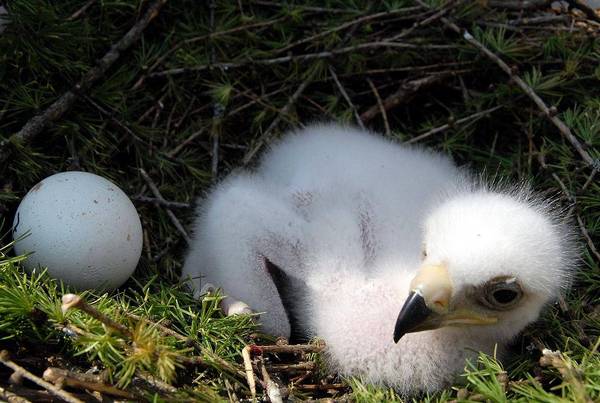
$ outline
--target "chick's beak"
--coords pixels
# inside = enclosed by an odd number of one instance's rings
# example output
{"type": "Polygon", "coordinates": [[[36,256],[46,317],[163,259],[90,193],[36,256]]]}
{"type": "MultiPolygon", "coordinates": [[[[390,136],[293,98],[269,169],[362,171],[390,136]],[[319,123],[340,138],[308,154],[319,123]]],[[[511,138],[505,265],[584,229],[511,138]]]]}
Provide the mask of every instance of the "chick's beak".
{"type": "Polygon", "coordinates": [[[449,306],[452,295],[452,283],[446,267],[442,265],[428,265],[422,267],[417,275],[411,282],[409,295],[402,308],[397,319],[394,331],[394,342],[396,343],[407,333],[436,329],[445,326],[478,325],[484,325],[496,323],[498,318],[485,316],[467,309],[450,309],[449,306]]]}

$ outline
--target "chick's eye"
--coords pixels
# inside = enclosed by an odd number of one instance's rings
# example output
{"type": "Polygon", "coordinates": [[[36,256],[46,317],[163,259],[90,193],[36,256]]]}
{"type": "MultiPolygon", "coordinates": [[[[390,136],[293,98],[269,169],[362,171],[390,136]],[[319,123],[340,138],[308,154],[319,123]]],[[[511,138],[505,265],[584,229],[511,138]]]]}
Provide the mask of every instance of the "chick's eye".
{"type": "Polygon", "coordinates": [[[483,285],[480,290],[480,302],[485,306],[491,309],[498,310],[505,310],[514,307],[522,297],[523,293],[519,284],[515,278],[500,278],[498,279],[494,279],[483,285]]]}
{"type": "Polygon", "coordinates": [[[511,289],[500,289],[494,292],[493,291],[492,297],[497,303],[503,305],[508,304],[512,302],[516,299],[518,295],[516,291],[511,289]]]}

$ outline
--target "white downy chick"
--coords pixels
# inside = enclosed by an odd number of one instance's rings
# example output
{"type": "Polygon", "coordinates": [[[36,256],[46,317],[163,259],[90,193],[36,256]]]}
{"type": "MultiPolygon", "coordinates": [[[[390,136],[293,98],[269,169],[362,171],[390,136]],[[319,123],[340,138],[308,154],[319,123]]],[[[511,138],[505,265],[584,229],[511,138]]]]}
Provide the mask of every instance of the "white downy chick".
{"type": "Polygon", "coordinates": [[[236,172],[215,188],[201,205],[192,242],[181,277],[190,280],[198,296],[205,281],[222,288],[225,294],[241,300],[259,313],[263,330],[274,335],[323,338],[327,344],[327,358],[331,368],[341,374],[359,376],[371,382],[388,385],[405,394],[434,391],[450,385],[463,370],[466,358],[474,359],[479,351],[492,353],[496,344],[501,348],[538,317],[543,306],[554,300],[569,283],[578,257],[574,240],[549,202],[534,197],[525,187],[502,191],[487,187],[455,167],[445,156],[418,148],[406,147],[361,130],[334,125],[316,125],[288,135],[267,152],[254,172],[236,172]]]}

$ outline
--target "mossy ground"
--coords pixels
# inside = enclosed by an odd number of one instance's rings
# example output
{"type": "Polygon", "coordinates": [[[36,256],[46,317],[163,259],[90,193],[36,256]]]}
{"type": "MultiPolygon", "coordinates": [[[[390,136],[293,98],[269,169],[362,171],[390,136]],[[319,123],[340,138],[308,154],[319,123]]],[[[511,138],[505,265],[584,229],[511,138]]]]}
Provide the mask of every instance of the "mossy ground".
{"type": "MultiPolygon", "coordinates": [[[[477,2],[329,0],[284,3],[264,0],[218,1],[168,1],[140,37],[88,91],[79,94],[74,106],[29,140],[16,135],[26,123],[66,92],[135,24],[151,2],[66,0],[60,2],[17,0],[7,2],[10,22],[0,37],[0,205],[3,257],[0,266],[0,346],[10,352],[14,361],[40,375],[48,365],[79,371],[105,371],[109,381],[151,400],[246,400],[250,394],[242,371],[240,351],[246,343],[268,343],[249,318],[223,318],[218,311],[216,295],[197,302],[177,283],[186,243],[168,215],[166,206],[147,200],[155,197],[139,170],[144,169],[166,199],[183,204],[170,209],[187,229],[192,219],[194,200],[234,168],[253,164],[260,152],[284,131],[318,119],[356,123],[359,115],[364,125],[400,142],[413,140],[453,157],[458,164],[514,181],[527,180],[539,191],[559,197],[570,213],[575,230],[581,235],[582,259],[574,287],[564,300],[552,307],[514,343],[514,358],[504,367],[488,356],[466,366],[463,383],[433,396],[419,397],[429,401],[597,401],[600,397],[600,283],[599,256],[594,246],[600,235],[600,186],[594,169],[519,87],[493,62],[442,23],[441,12],[502,58],[572,131],[585,153],[597,162],[600,157],[600,26],[577,11],[550,12],[539,2],[477,2]],[[84,294],[89,304],[131,329],[130,338],[77,310],[61,312],[62,286],[42,275],[24,275],[10,251],[10,226],[19,201],[34,184],[48,175],[65,170],[85,170],[111,179],[133,198],[144,225],[144,250],[135,276],[117,292],[105,295],[84,294]],[[177,391],[137,385],[148,373],[178,387],[177,391]],[[542,347],[563,352],[540,359],[542,347]],[[188,340],[167,334],[159,323],[188,340]],[[196,365],[184,357],[198,357],[196,365]]],[[[393,391],[373,387],[356,380],[341,380],[349,386],[335,391],[306,391],[301,385],[339,382],[317,370],[297,387],[287,383],[292,376],[283,372],[282,380],[294,399],[327,398],[366,401],[401,400],[393,391]]],[[[7,388],[10,371],[0,368],[0,387],[7,388]]],[[[22,392],[33,388],[31,384],[12,388],[22,392]]]]}

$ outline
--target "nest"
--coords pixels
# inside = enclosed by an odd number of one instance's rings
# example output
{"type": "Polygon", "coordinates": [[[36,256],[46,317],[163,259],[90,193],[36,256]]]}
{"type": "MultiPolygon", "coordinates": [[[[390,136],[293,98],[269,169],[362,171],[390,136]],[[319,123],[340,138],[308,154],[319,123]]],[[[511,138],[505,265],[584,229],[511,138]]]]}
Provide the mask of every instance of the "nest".
{"type": "Polygon", "coordinates": [[[400,400],[394,391],[329,374],[321,356],[322,343],[295,346],[259,333],[253,317],[223,317],[218,308],[219,295],[209,295],[196,302],[178,279],[193,212],[193,200],[233,168],[251,167],[259,154],[285,130],[316,120],[336,120],[379,131],[396,141],[436,148],[459,162],[515,179],[529,181],[564,202],[585,245],[583,269],[572,293],[519,339],[516,358],[507,370],[489,356],[465,367],[466,385],[441,393],[435,399],[494,399],[496,391],[506,398],[553,399],[558,384],[564,396],[581,401],[599,400],[597,375],[590,368],[600,363],[594,344],[598,333],[599,252],[595,246],[600,229],[599,197],[600,89],[600,16],[580,1],[401,1],[393,4],[332,1],[291,4],[261,0],[199,4],[193,1],[103,2],[76,0],[48,4],[22,0],[9,3],[0,42],[3,66],[0,72],[0,206],[2,233],[9,233],[11,220],[21,198],[39,180],[58,171],[81,170],[97,173],[117,183],[135,202],[144,226],[144,252],[135,276],[116,293],[74,295],[44,274],[24,274],[19,263],[24,257],[12,256],[10,233],[0,243],[0,398],[10,401],[170,400],[174,401],[325,398],[366,401],[400,400]]]}

